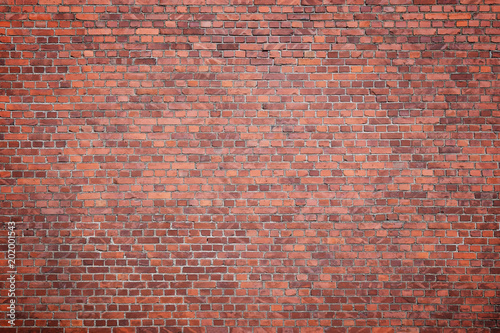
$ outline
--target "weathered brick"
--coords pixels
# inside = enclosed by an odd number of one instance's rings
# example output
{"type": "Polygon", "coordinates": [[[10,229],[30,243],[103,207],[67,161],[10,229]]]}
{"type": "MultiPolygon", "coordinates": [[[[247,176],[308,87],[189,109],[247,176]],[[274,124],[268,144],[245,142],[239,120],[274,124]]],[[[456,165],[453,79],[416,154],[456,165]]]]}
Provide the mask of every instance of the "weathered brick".
{"type": "MultiPolygon", "coordinates": [[[[0,236],[7,242],[9,221],[16,224],[16,328],[8,327],[5,297],[0,331],[226,333],[335,333],[462,333],[493,332],[499,319],[498,302],[500,188],[499,47],[498,0],[177,0],[103,1],[22,0],[5,2],[1,7],[0,62],[0,236]]],[[[4,242],[3,261],[6,267],[7,247],[4,242]]]]}

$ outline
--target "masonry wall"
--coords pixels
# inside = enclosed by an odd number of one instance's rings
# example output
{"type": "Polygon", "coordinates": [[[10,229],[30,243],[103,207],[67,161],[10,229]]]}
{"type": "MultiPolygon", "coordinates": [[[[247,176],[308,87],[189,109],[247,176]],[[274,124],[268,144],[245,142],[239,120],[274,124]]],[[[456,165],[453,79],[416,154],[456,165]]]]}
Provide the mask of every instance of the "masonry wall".
{"type": "Polygon", "coordinates": [[[152,332],[409,333],[499,332],[500,306],[499,215],[500,163],[500,2],[492,0],[3,0],[0,9],[0,220],[2,224],[2,332],[152,332]],[[16,222],[16,328],[7,328],[7,222],[16,222]]]}

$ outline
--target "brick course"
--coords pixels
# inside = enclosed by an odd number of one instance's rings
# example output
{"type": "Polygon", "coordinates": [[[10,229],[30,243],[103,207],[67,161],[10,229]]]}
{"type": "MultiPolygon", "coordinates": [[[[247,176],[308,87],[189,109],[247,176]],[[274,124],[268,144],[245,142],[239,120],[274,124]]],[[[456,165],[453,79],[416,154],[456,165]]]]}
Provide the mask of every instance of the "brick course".
{"type": "MultiPolygon", "coordinates": [[[[500,197],[500,83],[500,4],[499,0],[4,0],[0,6],[0,217],[2,242],[1,267],[7,267],[7,222],[17,222],[17,328],[2,328],[2,332],[36,332],[363,333],[498,333],[500,324],[500,197]]],[[[1,273],[3,301],[7,295],[5,268],[1,273]]],[[[8,326],[3,302],[0,325],[8,326]]]]}

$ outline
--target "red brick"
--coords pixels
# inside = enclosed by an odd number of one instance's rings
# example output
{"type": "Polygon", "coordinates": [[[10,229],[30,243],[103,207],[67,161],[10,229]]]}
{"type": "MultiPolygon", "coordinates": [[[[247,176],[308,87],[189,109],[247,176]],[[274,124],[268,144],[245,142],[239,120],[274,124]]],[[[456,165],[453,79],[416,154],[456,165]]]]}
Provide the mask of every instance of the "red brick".
{"type": "MultiPolygon", "coordinates": [[[[31,331],[83,332],[260,333],[488,332],[500,318],[497,310],[499,222],[500,206],[499,75],[498,0],[427,0],[401,1],[371,0],[187,0],[95,1],[27,0],[2,6],[0,42],[0,202],[1,236],[7,241],[9,222],[15,222],[17,325],[31,331]]],[[[9,332],[7,317],[3,313],[0,324],[9,332]]]]}
{"type": "Polygon", "coordinates": [[[322,5],[322,1],[324,0],[301,0],[301,5],[304,6],[317,6],[322,5]]]}

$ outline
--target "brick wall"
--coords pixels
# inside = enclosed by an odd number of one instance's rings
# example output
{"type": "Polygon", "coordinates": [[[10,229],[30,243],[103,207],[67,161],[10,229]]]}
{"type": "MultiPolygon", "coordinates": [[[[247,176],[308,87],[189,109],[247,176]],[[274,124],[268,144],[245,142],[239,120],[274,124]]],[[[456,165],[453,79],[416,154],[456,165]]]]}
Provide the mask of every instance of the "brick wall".
{"type": "MultiPolygon", "coordinates": [[[[8,222],[16,223],[16,289],[19,332],[110,332],[117,333],[139,332],[262,333],[433,333],[498,332],[500,299],[499,223],[500,157],[500,1],[492,0],[3,0],[0,9],[0,190],[2,237],[7,240],[8,222]]],[[[2,242],[2,325],[6,326],[7,242],[2,242]]]]}

